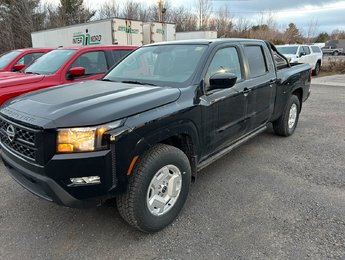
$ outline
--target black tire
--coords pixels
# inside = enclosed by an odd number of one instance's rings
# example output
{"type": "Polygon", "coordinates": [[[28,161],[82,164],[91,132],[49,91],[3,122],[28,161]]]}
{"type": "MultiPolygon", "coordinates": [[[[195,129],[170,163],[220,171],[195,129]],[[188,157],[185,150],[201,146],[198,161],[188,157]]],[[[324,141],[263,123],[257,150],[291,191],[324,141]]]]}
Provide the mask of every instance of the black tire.
{"type": "Polygon", "coordinates": [[[333,56],[338,56],[339,52],[338,54],[338,51],[334,51],[336,52],[333,52],[333,56]]]}
{"type": "Polygon", "coordinates": [[[299,98],[295,95],[292,95],[285,108],[281,117],[273,123],[273,126],[275,134],[282,136],[289,136],[293,134],[295,130],[298,123],[299,116],[301,105],[300,107],[300,102],[299,98]],[[296,107],[297,105],[297,113],[295,121],[292,127],[289,127],[289,121],[290,111],[295,103],[296,107]]]}
{"type": "Polygon", "coordinates": [[[123,219],[132,226],[144,232],[150,233],[158,231],[169,225],[177,216],[181,210],[188,196],[191,179],[191,169],[189,161],[187,157],[182,151],[175,147],[162,144],[157,144],[149,150],[139,159],[134,168],[128,184],[127,191],[116,198],[118,210],[123,219]],[[157,172],[165,166],[172,165],[177,167],[181,174],[182,182],[180,191],[175,202],[165,214],[157,216],[150,212],[147,202],[148,190],[151,183],[157,172]]]}
{"type": "Polygon", "coordinates": [[[318,76],[318,75],[320,71],[320,64],[318,61],[315,66],[315,68],[312,73],[313,76],[318,76]]]}

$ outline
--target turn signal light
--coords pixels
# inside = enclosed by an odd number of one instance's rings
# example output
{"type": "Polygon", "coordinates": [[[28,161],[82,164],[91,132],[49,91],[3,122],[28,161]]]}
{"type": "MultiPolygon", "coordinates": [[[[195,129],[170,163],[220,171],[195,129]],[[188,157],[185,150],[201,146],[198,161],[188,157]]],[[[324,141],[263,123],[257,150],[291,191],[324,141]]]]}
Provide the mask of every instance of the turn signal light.
{"type": "Polygon", "coordinates": [[[58,144],[58,149],[57,147],[58,152],[73,152],[74,146],[71,144],[58,144]]]}

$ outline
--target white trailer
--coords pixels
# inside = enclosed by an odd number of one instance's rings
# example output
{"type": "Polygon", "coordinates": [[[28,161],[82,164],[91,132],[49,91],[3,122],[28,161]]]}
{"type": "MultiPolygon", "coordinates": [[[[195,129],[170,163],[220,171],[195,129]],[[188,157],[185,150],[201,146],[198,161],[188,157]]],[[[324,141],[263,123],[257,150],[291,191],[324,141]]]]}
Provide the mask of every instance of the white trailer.
{"type": "Polygon", "coordinates": [[[217,31],[191,31],[189,32],[180,32],[176,33],[176,40],[181,40],[198,39],[213,39],[217,38],[217,31]]]}
{"type": "Polygon", "coordinates": [[[146,44],[165,41],[172,41],[176,40],[176,32],[175,28],[176,28],[175,24],[161,23],[154,22],[152,23],[146,23],[143,25],[144,43],[145,44],[146,44]]]}
{"type": "Polygon", "coordinates": [[[124,45],[131,45],[140,46],[144,44],[169,40],[175,40],[175,24],[147,23],[142,23],[141,21],[129,20],[117,18],[112,19],[109,19],[59,28],[35,32],[31,34],[33,47],[53,47],[75,45],[89,45],[104,44],[109,45],[113,44],[124,45]]]}

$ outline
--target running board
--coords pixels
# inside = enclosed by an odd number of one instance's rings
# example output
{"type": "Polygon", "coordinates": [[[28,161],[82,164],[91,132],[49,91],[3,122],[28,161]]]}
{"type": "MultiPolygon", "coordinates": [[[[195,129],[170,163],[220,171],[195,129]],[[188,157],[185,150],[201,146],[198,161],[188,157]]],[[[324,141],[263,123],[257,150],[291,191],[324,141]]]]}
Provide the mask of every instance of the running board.
{"type": "Polygon", "coordinates": [[[248,134],[243,137],[228,147],[222,150],[216,154],[202,162],[197,166],[197,171],[199,171],[206,167],[215,161],[219,159],[230,152],[234,149],[251,139],[257,135],[263,132],[267,129],[267,126],[265,125],[261,127],[260,127],[248,134]]]}

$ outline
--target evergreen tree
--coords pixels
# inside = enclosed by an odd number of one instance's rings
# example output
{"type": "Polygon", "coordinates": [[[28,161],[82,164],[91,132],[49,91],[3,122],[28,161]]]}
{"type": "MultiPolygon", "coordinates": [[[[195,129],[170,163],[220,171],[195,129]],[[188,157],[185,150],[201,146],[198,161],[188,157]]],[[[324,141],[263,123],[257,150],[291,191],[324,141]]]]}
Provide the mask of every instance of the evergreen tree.
{"type": "Polygon", "coordinates": [[[86,7],[85,6],[83,0],[60,0],[60,3],[58,7],[58,14],[60,26],[64,26],[88,22],[94,16],[96,12],[91,10],[86,7]]]}

